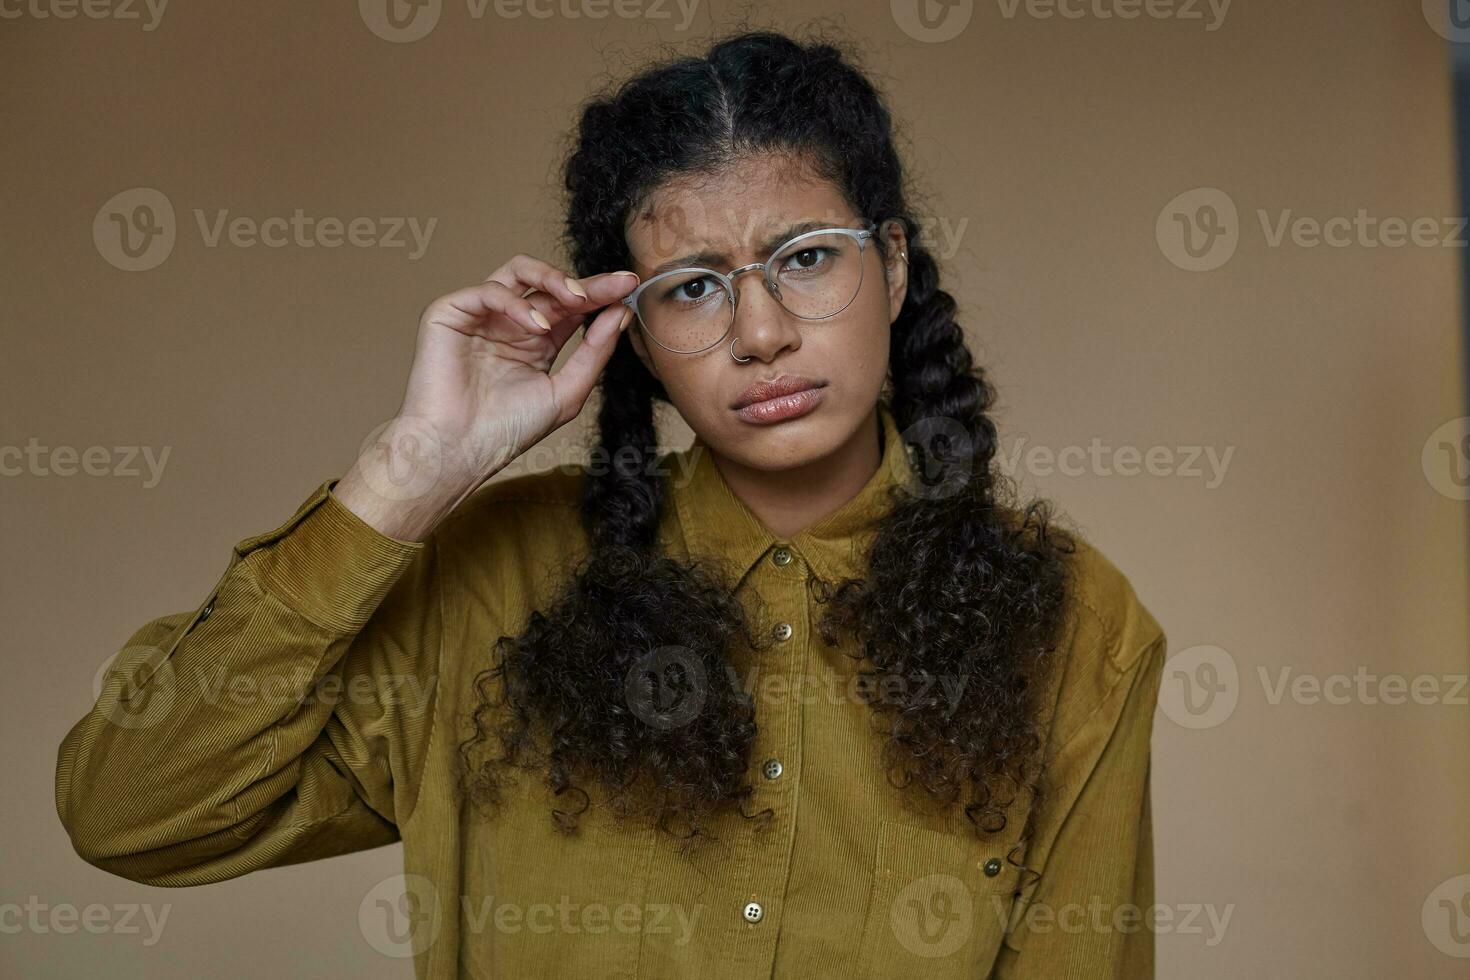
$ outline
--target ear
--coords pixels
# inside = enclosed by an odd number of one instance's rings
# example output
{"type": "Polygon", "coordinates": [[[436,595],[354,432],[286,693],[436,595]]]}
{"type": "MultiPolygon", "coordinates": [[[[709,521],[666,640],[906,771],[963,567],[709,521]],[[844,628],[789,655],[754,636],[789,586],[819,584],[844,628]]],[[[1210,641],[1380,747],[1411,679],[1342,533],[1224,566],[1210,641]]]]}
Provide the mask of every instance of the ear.
{"type": "Polygon", "coordinates": [[[909,245],[902,223],[896,220],[883,222],[877,233],[885,237],[887,248],[887,257],[885,261],[885,268],[891,324],[897,319],[906,297],[908,285],[908,262],[906,256],[909,251],[909,245]]]}

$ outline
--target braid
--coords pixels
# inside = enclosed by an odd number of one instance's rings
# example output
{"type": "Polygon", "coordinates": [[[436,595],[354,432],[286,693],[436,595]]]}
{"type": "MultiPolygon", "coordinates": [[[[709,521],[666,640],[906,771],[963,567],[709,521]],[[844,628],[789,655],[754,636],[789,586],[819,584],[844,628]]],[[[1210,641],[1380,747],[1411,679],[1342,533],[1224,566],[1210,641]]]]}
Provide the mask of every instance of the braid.
{"type": "Polygon", "coordinates": [[[599,383],[603,395],[598,413],[599,457],[607,462],[589,473],[582,500],[582,519],[590,534],[594,551],[621,546],[642,555],[653,552],[661,508],[665,495],[665,481],[655,477],[651,464],[657,453],[657,434],[654,416],[653,395],[648,382],[652,379],[627,343],[619,344],[599,383]]]}

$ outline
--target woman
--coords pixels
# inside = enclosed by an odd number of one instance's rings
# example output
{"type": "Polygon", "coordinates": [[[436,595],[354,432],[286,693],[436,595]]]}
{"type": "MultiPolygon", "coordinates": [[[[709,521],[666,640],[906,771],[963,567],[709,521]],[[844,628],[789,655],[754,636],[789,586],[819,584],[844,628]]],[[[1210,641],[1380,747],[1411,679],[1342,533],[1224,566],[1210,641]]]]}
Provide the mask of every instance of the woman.
{"type": "Polygon", "coordinates": [[[279,529],[241,541],[207,603],[144,625],[117,659],[95,708],[66,736],[57,766],[57,808],[80,855],[103,870],[157,885],[194,885],[402,840],[406,874],[362,899],[363,935],[386,954],[413,954],[419,976],[890,976],[915,967],[934,977],[1152,976],[1149,735],[1166,638],[1117,569],[1036,502],[1020,506],[994,470],[993,390],[977,368],[909,206],[888,112],[870,82],[833,46],[754,32],[647,71],[585,107],[566,169],[568,242],[576,277],[524,254],[425,310],[406,395],[396,419],[343,479],[324,482],[279,529]],[[580,412],[599,386],[598,441],[588,462],[480,485],[580,412]],[[659,452],[655,404],[674,408],[696,434],[689,450],[659,452]],[[553,375],[558,350],[584,325],[582,342],[553,375]]]}

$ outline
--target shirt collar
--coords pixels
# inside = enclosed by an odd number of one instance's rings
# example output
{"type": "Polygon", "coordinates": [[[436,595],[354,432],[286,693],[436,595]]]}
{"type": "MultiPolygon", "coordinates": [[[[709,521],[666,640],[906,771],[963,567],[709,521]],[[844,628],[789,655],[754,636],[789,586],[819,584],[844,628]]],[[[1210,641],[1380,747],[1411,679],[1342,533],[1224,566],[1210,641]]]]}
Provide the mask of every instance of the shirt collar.
{"type": "Polygon", "coordinates": [[[834,582],[844,577],[860,575],[865,566],[870,532],[874,532],[887,510],[890,489],[904,483],[910,475],[908,454],[889,405],[882,399],[876,404],[884,435],[880,465],[857,494],[833,512],[789,538],[778,536],[764,526],[727,485],[704,441],[696,435],[691,447],[676,454],[672,471],[674,512],[689,556],[720,560],[728,564],[733,588],[738,586],[753,567],[771,548],[784,547],[808,563],[821,578],[834,582]]]}

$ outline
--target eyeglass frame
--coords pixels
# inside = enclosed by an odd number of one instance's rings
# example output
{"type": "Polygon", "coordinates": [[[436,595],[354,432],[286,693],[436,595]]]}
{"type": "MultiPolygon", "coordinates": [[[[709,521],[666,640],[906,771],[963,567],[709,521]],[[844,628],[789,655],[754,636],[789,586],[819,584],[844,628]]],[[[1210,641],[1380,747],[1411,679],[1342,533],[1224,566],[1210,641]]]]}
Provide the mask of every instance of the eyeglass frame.
{"type": "Polygon", "coordinates": [[[763,281],[767,289],[786,312],[802,320],[819,320],[828,319],[845,311],[858,296],[866,274],[861,263],[865,258],[867,241],[876,239],[877,223],[870,222],[863,228],[834,227],[810,230],[793,237],[772,250],[771,256],[763,262],[750,263],[725,273],[705,267],[686,267],[668,270],[643,282],[619,302],[633,310],[641,328],[643,319],[637,307],[637,299],[645,289],[667,277],[682,273],[697,272],[709,273],[722,284],[730,301],[731,311],[727,328],[720,337],[704,348],[693,351],[676,350],[666,345],[651,331],[645,329],[644,334],[670,353],[690,355],[701,354],[721,344],[733,329],[738,311],[738,294],[734,281],[737,276],[756,269],[763,269],[763,281]],[[804,317],[787,308],[781,298],[779,284],[772,281],[770,265],[792,245],[809,237],[835,233],[843,234],[856,239],[860,250],[860,278],[853,296],[840,308],[832,313],[817,317],[804,317]]]}

